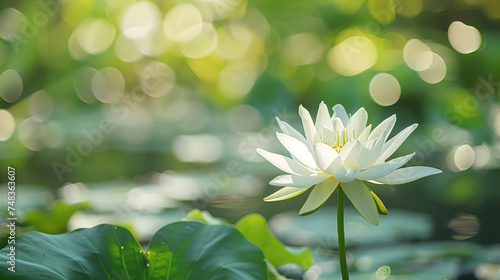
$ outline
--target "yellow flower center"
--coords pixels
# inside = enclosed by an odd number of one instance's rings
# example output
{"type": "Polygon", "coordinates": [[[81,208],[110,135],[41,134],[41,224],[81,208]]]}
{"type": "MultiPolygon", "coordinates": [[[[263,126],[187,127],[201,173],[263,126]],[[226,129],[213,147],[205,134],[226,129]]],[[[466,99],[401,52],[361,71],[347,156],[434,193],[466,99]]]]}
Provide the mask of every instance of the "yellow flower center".
{"type": "Polygon", "coordinates": [[[348,143],[350,141],[356,138],[355,136],[351,137],[351,140],[348,136],[346,130],[342,130],[339,134],[338,132],[333,139],[326,137],[325,141],[323,143],[327,144],[328,145],[338,153],[340,153],[344,145],[348,143]]]}
{"type": "Polygon", "coordinates": [[[338,145],[334,146],[330,146],[338,153],[340,153],[342,149],[343,145],[338,145]]]}

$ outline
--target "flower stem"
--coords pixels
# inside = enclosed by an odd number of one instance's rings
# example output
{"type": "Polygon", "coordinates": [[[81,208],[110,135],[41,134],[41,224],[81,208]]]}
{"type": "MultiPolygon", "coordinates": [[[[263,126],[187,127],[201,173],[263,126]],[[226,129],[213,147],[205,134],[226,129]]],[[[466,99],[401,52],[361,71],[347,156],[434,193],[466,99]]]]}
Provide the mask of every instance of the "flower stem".
{"type": "Polygon", "coordinates": [[[337,192],[337,228],[338,234],[339,254],[339,258],[341,270],[342,278],[344,280],[349,280],[346,258],[345,242],[344,225],[344,193],[341,187],[338,185],[337,192]]]}

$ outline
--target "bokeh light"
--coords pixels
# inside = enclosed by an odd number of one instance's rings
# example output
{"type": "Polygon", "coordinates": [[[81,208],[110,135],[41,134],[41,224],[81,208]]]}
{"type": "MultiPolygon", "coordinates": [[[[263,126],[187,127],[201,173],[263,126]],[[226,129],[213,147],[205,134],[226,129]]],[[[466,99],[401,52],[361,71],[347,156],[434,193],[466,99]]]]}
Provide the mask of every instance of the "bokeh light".
{"type": "Polygon", "coordinates": [[[176,77],[174,70],[169,66],[165,64],[158,61],[151,61],[153,62],[146,63],[141,67],[138,73],[139,77],[139,81],[141,89],[147,94],[152,97],[160,97],[165,95],[169,93],[175,87],[176,77]]]}
{"type": "Polygon", "coordinates": [[[429,46],[417,39],[410,39],[404,47],[403,53],[404,59],[407,65],[412,69],[416,71],[422,71],[430,67],[433,61],[433,54],[429,46]]]}
{"type": "Polygon", "coordinates": [[[414,17],[418,15],[422,12],[423,8],[424,5],[423,0],[399,0],[398,5],[397,9],[396,7],[396,12],[400,15],[407,17],[414,17]]]}
{"type": "Polygon", "coordinates": [[[333,47],[328,54],[328,64],[337,73],[344,76],[354,76],[370,68],[376,63],[378,57],[376,45],[368,38],[361,36],[353,36],[346,39],[333,47]]]}
{"type": "Polygon", "coordinates": [[[375,20],[382,24],[387,24],[392,23],[395,19],[395,5],[394,1],[390,0],[367,0],[370,13],[375,20]]]}
{"type": "Polygon", "coordinates": [[[120,28],[124,37],[131,39],[140,39],[150,35],[155,30],[159,27],[161,19],[160,11],[155,3],[147,1],[143,1],[141,2],[135,3],[129,6],[123,14],[120,20],[120,28]]]}
{"type": "Polygon", "coordinates": [[[189,201],[199,199],[201,194],[199,188],[200,183],[199,179],[193,177],[180,175],[173,172],[166,171],[159,175],[158,181],[161,187],[161,192],[166,196],[173,199],[180,200],[187,200],[189,201]]]}
{"type": "Polygon", "coordinates": [[[374,76],[370,82],[369,89],[370,95],[376,103],[382,106],[388,106],[392,105],[397,102],[400,97],[401,93],[401,87],[398,81],[395,77],[390,74],[386,73],[379,73],[374,76]]]}
{"type": "MultiPolygon", "coordinates": [[[[487,263],[483,263],[483,264],[478,265],[474,272],[475,277],[477,277],[477,279],[486,279],[488,280],[498,278],[498,275],[500,275],[500,264],[487,263]]],[[[498,16],[500,17],[500,10],[498,16]]]]}
{"type": "Polygon", "coordinates": [[[6,110],[0,109],[0,141],[5,141],[9,139],[13,134],[15,130],[15,121],[12,115],[6,110]]]}
{"type": "Polygon", "coordinates": [[[87,198],[85,194],[88,191],[83,183],[69,183],[62,186],[59,190],[59,191],[64,199],[71,203],[76,203],[83,202],[87,198]]]}
{"type": "Polygon", "coordinates": [[[251,31],[247,26],[237,23],[232,23],[228,25],[217,29],[218,38],[217,51],[218,55],[225,59],[230,60],[234,60],[239,59],[245,56],[251,46],[253,40],[251,31]]]}
{"type": "Polygon", "coordinates": [[[47,120],[51,115],[54,109],[54,103],[51,98],[47,92],[42,90],[34,93],[29,97],[28,104],[28,109],[30,116],[36,120],[41,122],[47,120]]]}
{"type": "Polygon", "coordinates": [[[134,41],[125,37],[126,36],[120,35],[119,35],[115,43],[114,50],[116,54],[117,57],[121,60],[127,63],[133,63],[139,61],[143,56],[143,55],[137,48],[134,41]]]}
{"type": "Polygon", "coordinates": [[[42,141],[42,130],[43,128],[42,123],[33,118],[29,118],[21,122],[18,128],[18,136],[21,143],[28,149],[34,151],[39,151],[43,148],[42,141]]]}
{"type": "Polygon", "coordinates": [[[7,41],[14,41],[18,40],[22,37],[23,33],[23,27],[26,23],[26,18],[23,13],[16,9],[8,7],[4,9],[0,14],[0,37],[7,41]]]}
{"type": "Polygon", "coordinates": [[[90,104],[97,101],[95,97],[92,92],[91,83],[92,79],[98,70],[91,67],[83,67],[77,71],[76,75],[74,79],[74,88],[77,95],[83,102],[90,104]]]}
{"type": "Polygon", "coordinates": [[[183,162],[214,162],[222,156],[223,148],[221,141],[217,138],[211,135],[182,135],[175,138],[172,145],[172,150],[176,158],[183,162]]]}
{"type": "Polygon", "coordinates": [[[186,3],[182,3],[172,8],[167,14],[164,20],[163,25],[163,30],[166,36],[170,39],[175,41],[182,42],[191,40],[200,35],[204,27],[202,15],[197,7],[191,4],[186,3]]]}
{"type": "Polygon", "coordinates": [[[98,100],[105,103],[109,103],[113,102],[117,100],[123,95],[125,87],[125,81],[123,76],[119,70],[113,67],[108,67],[100,70],[95,73],[92,78],[91,83],[91,88],[94,95],[98,100]]]}
{"type": "Polygon", "coordinates": [[[200,33],[196,37],[189,41],[179,43],[179,48],[184,56],[190,58],[197,59],[205,57],[213,51],[217,45],[218,40],[218,36],[216,31],[213,25],[209,23],[204,22],[202,25],[202,29],[200,33]]]}
{"type": "Polygon", "coordinates": [[[475,51],[480,48],[481,42],[481,35],[479,31],[475,27],[466,25],[459,21],[455,21],[450,24],[448,31],[448,35],[449,41],[452,47],[457,51],[463,54],[467,54],[475,51]]]}
{"type": "Polygon", "coordinates": [[[221,93],[228,97],[233,98],[240,98],[246,95],[252,88],[254,84],[258,77],[259,71],[254,67],[247,65],[234,62],[235,63],[229,63],[220,73],[217,86],[221,93]]]}
{"type": "Polygon", "coordinates": [[[473,164],[475,159],[475,155],[474,150],[470,145],[467,144],[459,146],[452,151],[450,152],[450,156],[451,162],[448,163],[453,166],[450,167],[454,167],[452,170],[454,169],[458,171],[463,171],[469,169],[473,164]]]}
{"type": "Polygon", "coordinates": [[[493,105],[490,110],[488,119],[489,121],[489,125],[491,129],[496,135],[500,136],[500,106],[498,105],[493,105]]]}
{"type": "Polygon", "coordinates": [[[146,211],[152,213],[157,213],[161,211],[165,207],[163,206],[168,205],[167,200],[163,197],[154,192],[148,192],[140,188],[134,188],[128,192],[127,197],[127,202],[133,209],[141,211],[146,211]]]}
{"type": "Polygon", "coordinates": [[[80,24],[78,28],[75,30],[78,42],[81,48],[88,53],[94,55],[99,54],[107,50],[111,45],[114,39],[116,30],[114,26],[108,21],[104,19],[89,19],[80,24]]]}
{"type": "Polygon", "coordinates": [[[141,39],[135,41],[135,46],[140,53],[146,56],[153,57],[157,57],[163,54],[168,51],[169,47],[167,40],[164,36],[159,28],[153,31],[151,35],[141,39]]]}
{"type": "Polygon", "coordinates": [[[73,33],[71,35],[68,41],[68,51],[71,57],[75,60],[82,60],[86,58],[87,58],[88,54],[84,49],[82,49],[78,40],[78,33],[79,29],[75,29],[73,33]]]}
{"type": "Polygon", "coordinates": [[[322,43],[316,35],[312,33],[299,33],[288,37],[283,40],[283,53],[286,59],[290,64],[297,65],[304,65],[311,64],[316,62],[322,58],[324,52],[324,48],[322,43]]]}
{"type": "Polygon", "coordinates": [[[432,55],[432,61],[430,65],[426,69],[419,71],[418,70],[418,74],[422,80],[430,84],[434,84],[438,83],[444,79],[446,75],[447,71],[446,63],[445,62],[442,57],[435,53],[431,53],[432,55]]]}
{"type": "Polygon", "coordinates": [[[473,166],[476,169],[480,169],[486,166],[487,166],[490,161],[491,155],[490,149],[484,144],[482,145],[473,147],[475,156],[473,166]]]}
{"type": "Polygon", "coordinates": [[[21,77],[17,71],[13,69],[9,69],[0,74],[0,96],[6,101],[10,103],[14,103],[21,97],[23,90],[23,82],[21,77]]]}

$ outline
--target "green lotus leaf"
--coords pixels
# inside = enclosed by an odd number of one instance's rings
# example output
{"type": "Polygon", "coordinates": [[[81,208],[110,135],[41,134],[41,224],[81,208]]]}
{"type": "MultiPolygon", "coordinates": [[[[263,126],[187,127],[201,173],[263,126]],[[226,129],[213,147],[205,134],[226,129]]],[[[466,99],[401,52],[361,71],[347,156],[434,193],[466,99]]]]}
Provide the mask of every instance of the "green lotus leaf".
{"type": "Polygon", "coordinates": [[[176,222],[160,229],[154,236],[146,253],[127,229],[105,224],[86,229],[80,229],[60,235],[50,235],[38,232],[30,232],[17,237],[14,244],[7,245],[0,252],[0,279],[25,280],[34,279],[38,280],[73,279],[85,280],[90,279],[136,280],[183,279],[226,279],[259,280],[267,278],[267,269],[262,251],[248,240],[234,227],[222,225],[208,225],[196,222],[176,222]],[[15,259],[15,273],[9,270],[11,257],[15,259]]]}

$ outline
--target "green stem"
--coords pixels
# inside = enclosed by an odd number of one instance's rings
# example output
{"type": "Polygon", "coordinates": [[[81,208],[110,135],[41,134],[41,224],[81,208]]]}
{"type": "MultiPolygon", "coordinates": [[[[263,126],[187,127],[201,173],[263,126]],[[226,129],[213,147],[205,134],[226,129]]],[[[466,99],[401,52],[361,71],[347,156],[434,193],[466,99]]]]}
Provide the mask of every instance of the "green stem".
{"type": "Polygon", "coordinates": [[[345,242],[344,225],[344,193],[341,187],[338,185],[337,192],[337,228],[338,234],[339,254],[339,258],[341,270],[342,278],[344,280],[349,280],[346,258],[345,242]]]}

